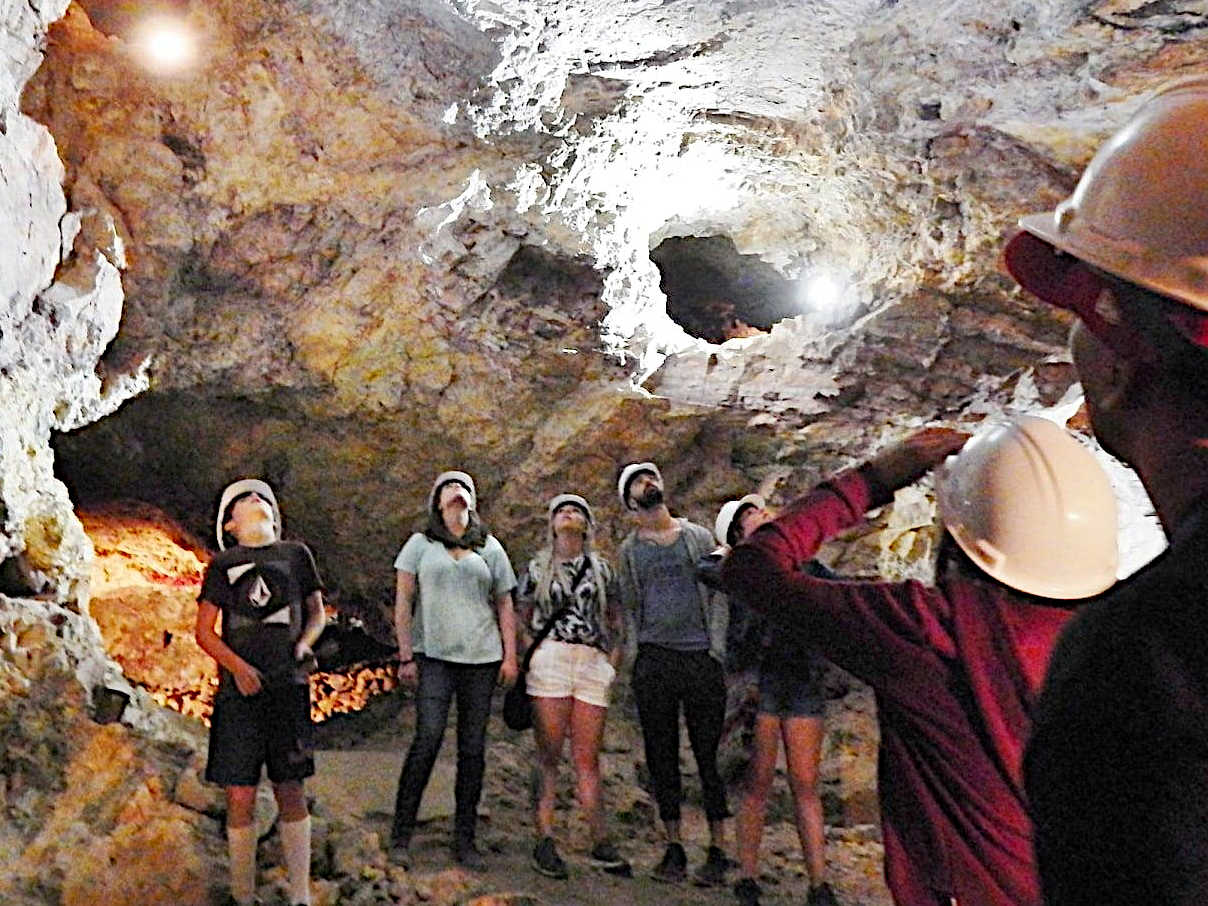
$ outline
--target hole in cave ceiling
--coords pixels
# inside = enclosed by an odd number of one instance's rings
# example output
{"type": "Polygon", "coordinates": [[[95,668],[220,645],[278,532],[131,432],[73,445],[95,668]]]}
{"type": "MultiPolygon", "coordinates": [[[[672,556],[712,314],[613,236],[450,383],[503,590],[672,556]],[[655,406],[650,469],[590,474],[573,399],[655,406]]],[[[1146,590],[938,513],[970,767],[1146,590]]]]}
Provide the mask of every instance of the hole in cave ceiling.
{"type": "Polygon", "coordinates": [[[802,313],[797,298],[797,282],[786,278],[756,255],[741,255],[730,238],[723,236],[704,237],[672,237],[661,242],[650,254],[660,273],[660,286],[666,297],[668,316],[693,336],[716,344],[737,337],[751,336],[766,332],[778,321],[802,313]]]}

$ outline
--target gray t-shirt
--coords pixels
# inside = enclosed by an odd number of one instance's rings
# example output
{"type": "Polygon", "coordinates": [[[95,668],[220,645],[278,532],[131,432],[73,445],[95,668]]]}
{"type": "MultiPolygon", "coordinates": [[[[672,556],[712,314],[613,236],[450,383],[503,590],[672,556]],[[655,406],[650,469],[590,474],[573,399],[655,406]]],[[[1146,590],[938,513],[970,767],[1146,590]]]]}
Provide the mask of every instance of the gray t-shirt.
{"type": "Polygon", "coordinates": [[[697,651],[710,649],[710,639],[704,620],[694,564],[682,531],[673,544],[664,546],[639,538],[633,549],[635,571],[640,575],[644,596],[641,606],[641,619],[637,631],[638,644],[653,644],[680,651],[697,651]]]}
{"type": "Polygon", "coordinates": [[[497,597],[512,590],[516,584],[515,574],[503,547],[491,534],[482,548],[456,560],[444,544],[416,532],[403,546],[395,560],[394,569],[416,575],[416,593],[412,623],[412,650],[430,657],[459,663],[478,664],[502,660],[502,643],[494,602],[497,597]]]}

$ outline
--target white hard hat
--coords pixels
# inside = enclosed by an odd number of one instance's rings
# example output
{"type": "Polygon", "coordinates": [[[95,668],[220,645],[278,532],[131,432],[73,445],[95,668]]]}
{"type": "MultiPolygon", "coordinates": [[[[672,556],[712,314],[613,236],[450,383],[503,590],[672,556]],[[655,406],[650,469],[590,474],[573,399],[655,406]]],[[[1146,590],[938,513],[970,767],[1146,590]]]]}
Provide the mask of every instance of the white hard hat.
{"type": "Polygon", "coordinates": [[[744,508],[752,506],[758,509],[766,508],[766,502],[762,496],[753,493],[746,495],[740,499],[727,501],[721,508],[716,518],[715,523],[714,535],[719,544],[726,546],[730,544],[729,535],[732,524],[744,508]]]}
{"type": "Polygon", "coordinates": [[[571,493],[563,493],[555,496],[548,502],[548,519],[552,520],[556,510],[564,504],[572,504],[579,508],[584,514],[591,525],[595,524],[594,515],[586,499],[579,495],[571,493]]]}
{"type": "Polygon", "coordinates": [[[628,486],[639,473],[646,472],[653,474],[661,485],[662,481],[661,472],[653,462],[638,462],[626,465],[622,470],[618,478],[617,487],[618,494],[622,504],[627,509],[633,509],[628,500],[628,486]]]}
{"type": "Polygon", "coordinates": [[[476,489],[472,477],[466,472],[455,470],[450,470],[442,473],[435,479],[430,490],[427,503],[429,512],[435,508],[437,501],[437,494],[444,485],[451,482],[455,482],[463,486],[469,493],[468,509],[472,510],[476,509],[476,489]]]}
{"type": "Polygon", "coordinates": [[[1172,82],[1144,101],[1127,124],[1097,151],[1071,196],[1050,212],[1022,217],[1021,230],[1004,249],[1004,266],[1024,288],[1051,304],[1076,311],[1093,333],[1118,350],[1126,353],[1135,343],[1111,312],[1098,311],[1101,286],[1074,265],[1081,261],[1177,302],[1165,316],[1184,337],[1200,347],[1208,347],[1208,76],[1200,75],[1172,82]]]}
{"type": "Polygon", "coordinates": [[[1094,455],[1070,433],[1050,420],[1035,416],[1021,416],[979,432],[937,470],[937,494],[941,521],[964,552],[990,576],[1022,592],[1055,599],[1079,599],[1100,593],[1116,582],[1117,556],[1116,505],[1108,476],[1094,455]]]}
{"type": "Polygon", "coordinates": [[[246,478],[235,481],[226,487],[221,496],[216,521],[216,539],[220,550],[225,550],[224,527],[227,508],[236,498],[249,493],[255,493],[270,504],[273,514],[276,536],[280,539],[282,532],[282,521],[279,507],[272,488],[263,480],[246,478]]]}

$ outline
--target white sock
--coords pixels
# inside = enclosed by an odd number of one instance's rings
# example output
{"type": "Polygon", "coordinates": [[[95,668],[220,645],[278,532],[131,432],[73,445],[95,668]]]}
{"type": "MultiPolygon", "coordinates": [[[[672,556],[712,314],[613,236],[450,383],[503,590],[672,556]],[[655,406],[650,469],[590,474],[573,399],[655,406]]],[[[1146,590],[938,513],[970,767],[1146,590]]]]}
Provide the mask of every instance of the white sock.
{"type": "Polygon", "coordinates": [[[251,904],[255,895],[256,851],[256,830],[254,824],[241,827],[227,827],[227,834],[231,896],[240,904],[251,904]]]}
{"type": "Polygon", "coordinates": [[[279,826],[288,875],[290,894],[290,903],[294,906],[298,904],[310,905],[311,820],[309,816],[293,822],[282,821],[279,826]]]}

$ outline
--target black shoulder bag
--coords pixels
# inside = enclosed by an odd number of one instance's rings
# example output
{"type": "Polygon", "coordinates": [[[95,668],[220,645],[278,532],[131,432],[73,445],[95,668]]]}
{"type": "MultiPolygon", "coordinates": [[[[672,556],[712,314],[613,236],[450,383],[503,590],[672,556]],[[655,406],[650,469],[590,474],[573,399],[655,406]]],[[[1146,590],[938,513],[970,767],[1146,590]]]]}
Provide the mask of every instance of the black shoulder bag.
{"type": "Polygon", "coordinates": [[[575,590],[584,576],[589,565],[589,557],[585,555],[583,563],[573,578],[570,593],[572,601],[554,613],[537,634],[528,648],[515,683],[506,693],[503,704],[503,719],[507,727],[514,730],[527,730],[533,726],[533,713],[531,697],[527,693],[526,676],[536,649],[552,630],[555,624],[571,610],[575,590]]]}

